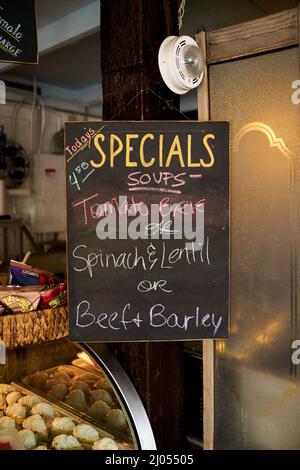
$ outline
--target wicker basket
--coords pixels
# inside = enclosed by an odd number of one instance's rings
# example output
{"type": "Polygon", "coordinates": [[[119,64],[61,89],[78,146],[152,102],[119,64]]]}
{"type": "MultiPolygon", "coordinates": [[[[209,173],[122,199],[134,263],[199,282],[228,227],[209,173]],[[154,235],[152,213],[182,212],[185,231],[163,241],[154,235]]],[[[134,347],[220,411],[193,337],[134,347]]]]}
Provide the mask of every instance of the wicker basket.
{"type": "Polygon", "coordinates": [[[59,307],[57,308],[35,311],[24,313],[0,316],[0,339],[3,340],[7,348],[13,348],[62,338],[68,336],[68,312],[66,307],[59,307]]]}

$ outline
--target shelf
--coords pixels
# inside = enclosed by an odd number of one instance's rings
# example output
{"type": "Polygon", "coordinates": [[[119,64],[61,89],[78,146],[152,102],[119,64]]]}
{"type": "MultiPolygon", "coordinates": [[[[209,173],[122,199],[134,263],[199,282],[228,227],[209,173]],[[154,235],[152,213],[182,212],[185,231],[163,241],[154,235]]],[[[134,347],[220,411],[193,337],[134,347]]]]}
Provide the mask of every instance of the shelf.
{"type": "Polygon", "coordinates": [[[17,188],[15,189],[8,189],[7,188],[6,193],[8,196],[17,197],[24,197],[29,196],[33,193],[32,192],[30,188],[17,188]]]}

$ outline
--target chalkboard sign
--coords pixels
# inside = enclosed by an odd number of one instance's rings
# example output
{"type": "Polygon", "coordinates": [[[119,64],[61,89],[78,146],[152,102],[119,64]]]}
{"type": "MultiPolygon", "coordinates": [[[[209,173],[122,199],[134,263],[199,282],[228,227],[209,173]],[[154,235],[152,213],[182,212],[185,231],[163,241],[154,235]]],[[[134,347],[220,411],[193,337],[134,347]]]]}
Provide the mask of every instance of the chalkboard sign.
{"type": "Polygon", "coordinates": [[[35,2],[34,0],[0,0],[0,61],[8,62],[27,63],[38,63],[37,40],[35,2]]]}
{"type": "Polygon", "coordinates": [[[66,123],[67,216],[70,341],[87,342],[194,340],[209,338],[225,338],[228,334],[229,260],[229,190],[228,123],[222,122],[82,122],[66,123]]]}

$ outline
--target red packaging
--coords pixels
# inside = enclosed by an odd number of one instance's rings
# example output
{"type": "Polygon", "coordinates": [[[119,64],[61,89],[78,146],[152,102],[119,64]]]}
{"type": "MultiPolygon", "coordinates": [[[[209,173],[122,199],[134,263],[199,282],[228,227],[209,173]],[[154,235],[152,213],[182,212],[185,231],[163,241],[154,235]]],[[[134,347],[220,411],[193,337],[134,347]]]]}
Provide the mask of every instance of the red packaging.
{"type": "Polygon", "coordinates": [[[54,308],[57,307],[62,306],[67,304],[67,284],[65,283],[60,283],[50,288],[47,288],[41,292],[41,300],[40,309],[54,308]]]}

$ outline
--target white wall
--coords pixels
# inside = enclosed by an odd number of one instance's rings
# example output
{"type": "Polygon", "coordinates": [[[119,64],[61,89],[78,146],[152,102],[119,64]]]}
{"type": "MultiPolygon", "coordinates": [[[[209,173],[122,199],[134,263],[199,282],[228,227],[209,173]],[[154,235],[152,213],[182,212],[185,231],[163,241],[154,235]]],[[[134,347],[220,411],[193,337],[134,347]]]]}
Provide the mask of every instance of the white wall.
{"type": "Polygon", "coordinates": [[[30,176],[21,188],[29,188],[31,194],[27,196],[7,196],[6,201],[7,212],[13,215],[22,217],[34,234],[60,232],[60,237],[64,238],[66,217],[65,204],[65,165],[64,156],[51,154],[51,141],[56,132],[64,126],[64,122],[70,120],[93,120],[79,114],[71,114],[54,110],[46,107],[44,113],[44,126],[43,123],[43,114],[41,108],[32,109],[32,97],[28,97],[23,104],[9,102],[5,105],[0,105],[0,126],[2,123],[8,139],[14,140],[24,148],[30,157],[30,176]],[[49,176],[45,170],[50,168],[57,170],[49,176]]]}

